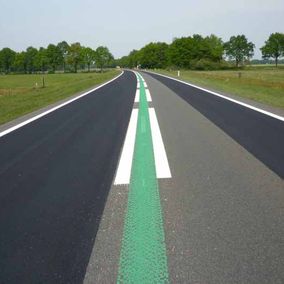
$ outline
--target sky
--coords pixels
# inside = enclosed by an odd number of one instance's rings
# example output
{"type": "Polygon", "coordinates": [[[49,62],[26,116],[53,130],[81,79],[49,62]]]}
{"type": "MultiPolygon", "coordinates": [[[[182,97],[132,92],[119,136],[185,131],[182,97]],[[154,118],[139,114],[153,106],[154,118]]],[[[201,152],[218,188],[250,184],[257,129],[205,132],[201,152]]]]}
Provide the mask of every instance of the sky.
{"type": "Polygon", "coordinates": [[[262,58],[259,49],[272,32],[284,32],[284,0],[175,0],[146,0],[142,1],[124,0],[6,0],[0,0],[0,48],[7,47],[17,51],[25,50],[28,46],[45,47],[50,43],[57,43],[65,39],[68,43],[79,42],[94,49],[100,45],[107,46],[116,58],[126,55],[133,49],[139,49],[149,42],[161,41],[171,43],[175,37],[188,36],[195,34],[207,35],[214,34],[226,41],[233,35],[243,34],[256,45],[254,58],[262,58]]]}

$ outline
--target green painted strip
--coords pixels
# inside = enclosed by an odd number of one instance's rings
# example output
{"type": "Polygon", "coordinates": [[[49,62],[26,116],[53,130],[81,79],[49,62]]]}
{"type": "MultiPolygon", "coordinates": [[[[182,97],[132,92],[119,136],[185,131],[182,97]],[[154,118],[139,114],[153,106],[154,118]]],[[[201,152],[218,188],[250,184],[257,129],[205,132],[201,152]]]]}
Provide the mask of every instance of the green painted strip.
{"type": "Polygon", "coordinates": [[[158,184],[156,177],[154,157],[147,101],[145,91],[144,85],[139,75],[140,85],[140,96],[139,111],[135,147],[129,189],[127,213],[126,213],[120,258],[118,277],[117,282],[120,283],[169,283],[165,242],[162,214],[158,184]]]}

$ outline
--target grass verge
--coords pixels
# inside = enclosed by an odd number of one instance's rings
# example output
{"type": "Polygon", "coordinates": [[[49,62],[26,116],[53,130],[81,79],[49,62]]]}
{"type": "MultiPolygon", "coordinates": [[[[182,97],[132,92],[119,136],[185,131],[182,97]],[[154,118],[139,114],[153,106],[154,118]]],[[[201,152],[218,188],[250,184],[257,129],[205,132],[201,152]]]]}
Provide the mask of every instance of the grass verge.
{"type": "Polygon", "coordinates": [[[105,82],[113,78],[119,74],[119,71],[115,70],[111,70],[103,73],[89,73],[67,74],[52,74],[44,75],[45,83],[45,88],[42,88],[42,79],[43,75],[38,74],[26,75],[0,75],[0,124],[4,123],[48,105],[72,95],[105,82]]]}
{"type": "Polygon", "coordinates": [[[177,76],[177,71],[155,70],[156,72],[176,78],[204,87],[210,88],[219,91],[249,99],[276,107],[284,109],[284,68],[272,68],[251,67],[238,71],[234,70],[218,71],[198,71],[180,70],[180,77],[177,76]]]}

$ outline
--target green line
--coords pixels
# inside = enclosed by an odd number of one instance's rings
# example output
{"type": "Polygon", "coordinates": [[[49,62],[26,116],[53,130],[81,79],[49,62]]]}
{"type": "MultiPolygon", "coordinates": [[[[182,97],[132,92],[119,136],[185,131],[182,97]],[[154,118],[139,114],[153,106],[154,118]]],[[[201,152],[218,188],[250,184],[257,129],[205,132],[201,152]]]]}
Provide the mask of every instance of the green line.
{"type": "Polygon", "coordinates": [[[129,189],[127,210],[125,220],[117,283],[169,283],[166,250],[161,207],[158,184],[156,177],[155,165],[147,101],[143,82],[139,74],[140,86],[140,96],[139,111],[134,154],[129,189]]]}

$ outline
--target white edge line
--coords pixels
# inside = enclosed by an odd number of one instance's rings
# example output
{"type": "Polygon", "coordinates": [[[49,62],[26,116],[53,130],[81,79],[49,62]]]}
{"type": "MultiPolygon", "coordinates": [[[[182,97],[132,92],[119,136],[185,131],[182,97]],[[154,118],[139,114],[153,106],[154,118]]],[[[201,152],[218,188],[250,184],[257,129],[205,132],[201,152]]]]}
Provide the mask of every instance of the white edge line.
{"type": "Polygon", "coordinates": [[[2,137],[7,134],[28,124],[50,113],[54,111],[83,97],[97,90],[114,81],[124,74],[124,71],[121,71],[123,72],[114,78],[106,82],[101,85],[94,88],[80,95],[61,104],[46,111],[35,116],[20,123],[1,132],[0,133],[0,137],[2,137]]]}
{"type": "Polygon", "coordinates": [[[131,172],[135,143],[137,125],[138,115],[138,109],[133,109],[131,115],[129,124],[123,147],[123,148],[120,159],[118,168],[117,169],[116,175],[114,183],[115,185],[128,184],[130,183],[131,172]]]}
{"type": "Polygon", "coordinates": [[[214,95],[222,98],[226,100],[230,101],[248,108],[253,110],[264,114],[268,116],[272,117],[281,121],[284,121],[284,117],[259,108],[253,106],[239,101],[220,94],[212,91],[187,82],[165,75],[149,71],[146,71],[146,72],[158,75],[169,79],[174,80],[179,82],[190,86],[201,90],[214,95]]]}
{"type": "Polygon", "coordinates": [[[166,152],[161,134],[156,114],[154,108],[149,108],[149,116],[150,120],[151,132],[152,137],[154,154],[156,170],[156,174],[157,178],[170,178],[172,177],[167,157],[166,152]]]}

